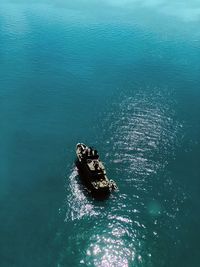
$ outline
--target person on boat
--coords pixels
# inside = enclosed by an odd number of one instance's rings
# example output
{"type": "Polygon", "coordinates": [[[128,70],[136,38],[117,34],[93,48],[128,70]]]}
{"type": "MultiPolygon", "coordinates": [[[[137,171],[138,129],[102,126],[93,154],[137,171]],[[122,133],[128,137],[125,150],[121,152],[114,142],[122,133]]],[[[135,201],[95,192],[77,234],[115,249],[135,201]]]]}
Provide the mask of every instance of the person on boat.
{"type": "Polygon", "coordinates": [[[88,150],[89,149],[85,148],[82,153],[83,157],[83,158],[87,159],[88,157],[88,150]]]}
{"type": "Polygon", "coordinates": [[[93,150],[92,152],[92,156],[94,159],[98,159],[98,155],[97,150],[93,150]]]}
{"type": "Polygon", "coordinates": [[[92,154],[92,150],[89,146],[88,151],[88,156],[90,157],[92,154]]]}
{"type": "Polygon", "coordinates": [[[98,161],[94,161],[94,166],[95,170],[98,170],[99,166],[99,165],[98,161]]]}
{"type": "Polygon", "coordinates": [[[84,150],[82,145],[80,145],[79,149],[82,154],[84,150]]]}

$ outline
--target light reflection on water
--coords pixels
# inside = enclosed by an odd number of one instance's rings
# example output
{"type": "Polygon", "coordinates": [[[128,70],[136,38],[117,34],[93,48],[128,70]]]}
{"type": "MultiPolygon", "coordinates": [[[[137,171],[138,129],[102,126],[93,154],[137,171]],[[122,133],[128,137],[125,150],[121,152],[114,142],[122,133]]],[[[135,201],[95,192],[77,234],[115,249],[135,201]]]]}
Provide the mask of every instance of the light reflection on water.
{"type": "Polygon", "coordinates": [[[121,102],[117,110],[110,114],[108,121],[112,122],[109,131],[114,133],[109,141],[113,146],[113,150],[116,151],[113,161],[116,162],[128,163],[130,172],[136,174],[145,176],[155,172],[159,169],[163,167],[167,164],[166,157],[170,154],[174,154],[173,147],[176,144],[177,134],[181,126],[173,117],[173,110],[169,110],[169,106],[172,106],[171,100],[167,93],[163,95],[155,87],[156,94],[147,95],[142,90],[132,97],[124,98],[121,102]],[[159,154],[159,158],[155,157],[159,154]]]}
{"type": "MultiPolygon", "coordinates": [[[[58,139],[64,140],[57,145],[64,148],[66,140],[72,143],[79,127],[78,122],[82,121],[82,126],[86,128],[92,120],[88,115],[89,108],[84,110],[81,117],[74,103],[81,101],[87,104],[91,88],[95,88],[94,95],[101,87],[105,89],[99,95],[111,90],[123,83],[125,74],[134,84],[138,77],[131,77],[132,70],[141,69],[137,72],[146,84],[150,76],[157,84],[161,78],[165,84],[172,84],[176,89],[191,88],[190,102],[195,104],[196,91],[198,91],[199,56],[199,23],[189,27],[187,22],[199,21],[200,9],[186,0],[180,5],[173,1],[159,0],[151,1],[143,0],[143,5],[151,3],[154,7],[139,15],[137,11],[128,15],[129,3],[134,7],[142,1],[102,1],[102,11],[98,6],[85,12],[92,1],[88,1],[86,8],[80,5],[80,12],[76,12],[76,4],[79,10],[79,1],[71,8],[71,1],[67,1],[65,8],[53,8],[49,5],[34,4],[34,9],[28,4],[21,5],[15,4],[0,4],[1,24],[2,99],[3,145],[3,162],[2,166],[5,185],[3,192],[8,209],[4,208],[2,213],[5,219],[11,217],[10,224],[2,223],[2,246],[6,256],[10,254],[13,261],[7,264],[22,266],[28,258],[21,259],[21,250],[29,259],[38,260],[30,265],[48,266],[41,263],[41,258],[53,265],[54,260],[50,241],[45,250],[44,244],[53,234],[49,219],[55,206],[48,204],[58,199],[60,187],[52,185],[49,179],[49,170],[38,172],[38,182],[35,178],[39,165],[45,170],[46,162],[54,161],[52,176],[59,176],[55,168],[61,169],[66,163],[56,164],[52,151],[58,139]],[[161,16],[155,16],[157,12],[180,18],[183,24],[169,23],[161,23],[154,29],[161,16]],[[109,5],[105,3],[127,7],[122,17],[121,8],[114,14],[109,10],[105,18],[104,11],[109,5]],[[35,220],[29,225],[27,218],[35,218],[44,224],[46,229],[38,232],[39,227],[35,228],[35,220]],[[28,199],[23,200],[21,196],[29,195],[30,181],[36,181],[37,185],[28,199]],[[40,215],[35,216],[35,209],[39,210],[44,206],[46,217],[40,215]],[[15,187],[17,174],[24,186],[15,187]],[[43,157],[41,150],[46,143],[46,154],[52,155],[43,157]],[[7,251],[12,235],[15,241],[7,251]],[[40,257],[43,246],[47,257],[40,257]],[[152,36],[151,31],[158,31],[158,37],[152,36]],[[181,26],[183,33],[174,29],[181,26]],[[23,242],[19,242],[22,235],[25,237],[23,242]],[[191,83],[192,79],[197,79],[195,84],[191,83]],[[41,200],[38,196],[43,189],[41,200]],[[48,205],[43,206],[46,198],[48,205]],[[69,91],[73,93],[67,97],[69,91]],[[21,175],[23,168],[25,172],[21,175]]],[[[175,149],[180,139],[181,124],[177,121],[174,111],[176,109],[172,89],[148,88],[142,88],[136,92],[131,87],[131,93],[124,92],[118,99],[113,98],[106,111],[94,124],[96,128],[95,136],[97,148],[105,158],[109,175],[116,180],[120,190],[117,194],[112,195],[108,201],[98,203],[87,195],[79,181],[76,170],[72,170],[67,180],[67,191],[65,224],[67,229],[63,232],[64,246],[66,250],[59,247],[60,258],[58,266],[79,266],[80,264],[90,266],[142,266],[154,266],[152,258],[157,258],[157,267],[166,266],[168,247],[179,242],[175,230],[180,228],[181,219],[176,219],[181,207],[187,196],[166,169],[168,164],[168,159],[173,159],[175,149]],[[72,263],[68,265],[69,257],[72,263]]],[[[198,114],[191,104],[186,106],[186,111],[191,108],[191,125],[197,132],[196,121],[192,117],[198,114]]],[[[190,248],[195,248],[194,240],[190,239],[188,243],[190,248]]],[[[60,158],[61,147],[55,154],[60,158]]],[[[191,179],[195,169],[191,167],[191,179]]],[[[188,241],[187,235],[183,235],[184,239],[188,241]]],[[[190,143],[199,141],[191,139],[190,143]]],[[[188,220],[187,226],[192,228],[188,220]]],[[[106,98],[100,97],[100,102],[106,98]]],[[[185,251],[183,242],[183,248],[180,252],[185,251]]],[[[82,128],[78,136],[83,133],[82,128]]]]}
{"type": "MultiPolygon", "coordinates": [[[[166,191],[170,191],[172,181],[170,176],[166,178],[161,176],[167,166],[169,157],[173,157],[174,149],[178,144],[178,136],[180,133],[182,125],[176,121],[172,108],[174,104],[172,96],[166,91],[160,92],[157,88],[150,93],[139,91],[132,97],[124,96],[117,107],[113,106],[113,110],[105,116],[100,127],[108,129],[100,142],[101,152],[104,153],[110,172],[114,172],[120,191],[110,196],[108,200],[101,202],[95,201],[84,191],[82,186],[79,181],[77,171],[73,170],[69,178],[69,193],[66,205],[68,206],[66,217],[66,222],[74,221],[77,231],[81,231],[81,240],[85,240],[85,245],[79,249],[81,256],[79,259],[79,264],[85,266],[134,266],[153,266],[152,257],[153,250],[156,249],[156,244],[160,237],[159,231],[161,226],[167,221],[174,219],[177,212],[175,203],[170,199],[165,199],[168,203],[170,210],[165,209],[165,205],[161,203],[163,195],[166,195],[166,191]],[[86,224],[90,224],[90,228],[88,230],[86,224]]],[[[80,243],[79,237],[74,242],[80,243]]],[[[177,198],[183,198],[181,194],[177,198]]],[[[70,247],[76,247],[75,243],[70,247]]]]}

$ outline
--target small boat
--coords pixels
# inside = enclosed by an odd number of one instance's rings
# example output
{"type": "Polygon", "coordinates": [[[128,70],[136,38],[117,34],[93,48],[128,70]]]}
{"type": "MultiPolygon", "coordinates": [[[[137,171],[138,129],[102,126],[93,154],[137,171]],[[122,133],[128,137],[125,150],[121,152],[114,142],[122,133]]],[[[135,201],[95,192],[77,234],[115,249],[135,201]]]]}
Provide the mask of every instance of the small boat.
{"type": "Polygon", "coordinates": [[[110,194],[110,192],[117,189],[117,185],[116,184],[113,180],[109,180],[106,174],[106,171],[104,166],[102,162],[99,157],[97,150],[87,146],[86,145],[82,143],[78,143],[76,146],[76,154],[77,156],[76,165],[78,169],[80,176],[82,179],[87,188],[92,194],[97,195],[106,195],[110,194]]]}

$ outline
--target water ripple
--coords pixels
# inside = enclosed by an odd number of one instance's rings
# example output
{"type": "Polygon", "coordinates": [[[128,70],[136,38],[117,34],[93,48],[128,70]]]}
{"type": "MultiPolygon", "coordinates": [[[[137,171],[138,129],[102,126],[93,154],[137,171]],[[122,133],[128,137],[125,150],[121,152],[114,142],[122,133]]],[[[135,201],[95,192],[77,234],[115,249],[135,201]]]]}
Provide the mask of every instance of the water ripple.
{"type": "Polygon", "coordinates": [[[70,193],[68,196],[66,203],[69,207],[67,211],[65,221],[72,220],[80,219],[84,216],[91,216],[98,215],[98,212],[95,211],[94,206],[91,201],[89,201],[87,197],[84,193],[84,189],[80,183],[78,181],[78,173],[76,169],[77,168],[74,168],[71,173],[69,177],[69,185],[70,193]]]}
{"type": "Polygon", "coordinates": [[[176,223],[177,205],[183,197],[181,189],[175,193],[172,189],[172,180],[166,171],[167,162],[175,156],[175,148],[178,144],[182,125],[176,119],[173,109],[175,102],[169,92],[156,88],[152,90],[140,90],[133,96],[124,95],[118,102],[117,106],[113,105],[100,122],[99,127],[106,130],[98,141],[100,148],[100,153],[104,154],[107,162],[108,174],[115,176],[120,189],[119,193],[111,195],[108,201],[98,202],[89,197],[84,191],[77,176],[77,171],[73,170],[70,175],[68,190],[66,222],[76,221],[74,228],[81,232],[81,236],[74,233],[76,238],[70,246],[81,255],[75,264],[91,266],[133,266],[153,266],[152,255],[160,239],[160,230],[168,224],[174,229],[178,227],[176,223]],[[85,239],[85,246],[80,249],[79,244],[85,239]],[[174,195],[176,200],[172,201],[174,195]]]}

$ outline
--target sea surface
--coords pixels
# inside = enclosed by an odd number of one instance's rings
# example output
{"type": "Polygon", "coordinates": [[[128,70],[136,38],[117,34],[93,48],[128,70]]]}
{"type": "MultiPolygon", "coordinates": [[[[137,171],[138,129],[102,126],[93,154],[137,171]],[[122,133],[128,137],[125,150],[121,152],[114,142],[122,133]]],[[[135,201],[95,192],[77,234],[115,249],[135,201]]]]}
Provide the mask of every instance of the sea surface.
{"type": "Polygon", "coordinates": [[[103,267],[200,267],[200,83],[200,2],[193,0],[189,1],[145,0],[126,0],[24,1],[0,0],[0,267],[77,267],[82,266],[103,267]],[[97,148],[106,167],[108,176],[116,181],[120,191],[113,193],[106,201],[99,201],[92,198],[81,183],[74,165],[75,155],[75,146],[77,142],[83,142],[97,148]]]}

